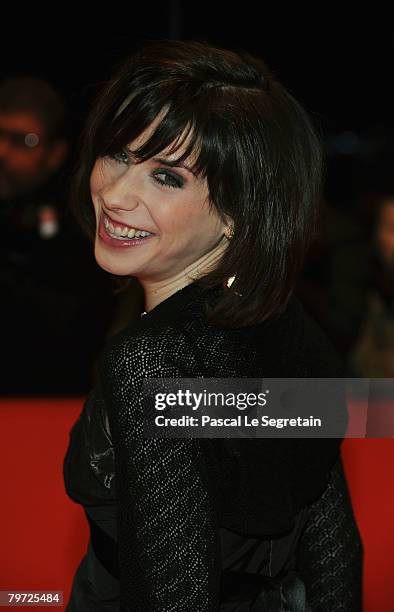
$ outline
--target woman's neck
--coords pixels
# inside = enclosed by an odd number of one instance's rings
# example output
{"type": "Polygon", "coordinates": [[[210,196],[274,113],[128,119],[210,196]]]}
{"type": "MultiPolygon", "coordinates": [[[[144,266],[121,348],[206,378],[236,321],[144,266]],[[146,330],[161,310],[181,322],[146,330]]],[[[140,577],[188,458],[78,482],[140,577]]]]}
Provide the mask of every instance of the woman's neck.
{"type": "Polygon", "coordinates": [[[145,294],[145,310],[147,313],[160,303],[184,287],[190,284],[207,273],[218,261],[226,248],[228,243],[227,239],[223,237],[216,247],[188,266],[175,275],[168,278],[158,280],[138,279],[144,290],[145,294]]]}

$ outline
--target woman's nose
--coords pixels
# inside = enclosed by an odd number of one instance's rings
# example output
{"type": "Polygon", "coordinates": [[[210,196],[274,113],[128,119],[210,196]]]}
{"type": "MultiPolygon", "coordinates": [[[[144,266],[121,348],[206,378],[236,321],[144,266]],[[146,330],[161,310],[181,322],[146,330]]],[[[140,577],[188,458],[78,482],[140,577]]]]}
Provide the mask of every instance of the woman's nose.
{"type": "Polygon", "coordinates": [[[137,207],[139,202],[137,181],[129,176],[131,175],[127,172],[113,180],[109,181],[100,189],[100,196],[104,202],[106,208],[110,210],[124,210],[129,211],[133,210],[137,207]]]}

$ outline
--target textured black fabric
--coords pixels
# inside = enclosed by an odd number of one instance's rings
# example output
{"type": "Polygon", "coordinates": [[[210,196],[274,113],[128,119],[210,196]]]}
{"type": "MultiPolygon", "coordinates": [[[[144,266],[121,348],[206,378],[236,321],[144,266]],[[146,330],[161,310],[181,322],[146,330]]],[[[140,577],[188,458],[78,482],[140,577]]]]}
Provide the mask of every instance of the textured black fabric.
{"type": "Polygon", "coordinates": [[[297,550],[297,563],[300,575],[306,586],[307,599],[314,612],[357,612],[362,610],[362,586],[361,582],[363,555],[363,550],[359,532],[353,517],[351,503],[341,462],[338,461],[332,471],[329,483],[322,496],[308,508],[308,519],[297,550]]]}
{"type": "MultiPolygon", "coordinates": [[[[205,612],[219,610],[221,562],[220,529],[224,528],[244,536],[260,538],[269,543],[293,530],[298,513],[318,499],[326,488],[332,468],[339,456],[340,439],[244,439],[240,440],[142,439],[143,415],[141,401],[143,379],[163,377],[337,377],[343,375],[342,365],[325,336],[306,314],[298,300],[293,297],[284,313],[257,326],[235,330],[219,329],[208,324],[203,309],[207,295],[195,282],[165,300],[135,324],[129,326],[108,343],[101,360],[101,389],[94,390],[86,403],[78,425],[73,428],[64,467],[66,488],[70,496],[80,503],[92,506],[116,498],[120,573],[120,610],[148,612],[205,612]],[[100,448],[87,456],[82,445],[95,430],[100,448]],[[104,428],[105,413],[108,417],[113,448],[108,446],[109,437],[104,428]],[[95,473],[97,488],[90,487],[92,469],[95,473]],[[90,417],[100,412],[100,419],[90,417]],[[79,478],[74,477],[79,465],[79,478]]],[[[351,507],[346,507],[348,531],[337,534],[358,543],[351,507]]],[[[343,566],[343,580],[362,581],[350,558],[349,567],[343,566]]],[[[344,403],[331,408],[343,414],[344,432],[347,417],[344,403]]],[[[270,565],[265,575],[273,576],[283,568],[270,565]]]]}

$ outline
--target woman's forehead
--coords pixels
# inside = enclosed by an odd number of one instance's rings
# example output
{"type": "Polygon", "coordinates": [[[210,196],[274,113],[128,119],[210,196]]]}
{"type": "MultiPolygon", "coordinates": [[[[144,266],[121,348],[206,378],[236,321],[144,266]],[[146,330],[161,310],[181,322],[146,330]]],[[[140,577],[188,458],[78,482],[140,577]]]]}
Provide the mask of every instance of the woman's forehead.
{"type": "MultiPolygon", "coordinates": [[[[185,153],[190,143],[192,136],[192,131],[186,127],[184,130],[167,145],[160,150],[160,157],[166,158],[169,161],[177,160],[185,153]]],[[[128,149],[132,152],[136,151],[149,141],[162,120],[156,118],[142,133],[127,145],[128,149]]],[[[184,162],[189,165],[193,165],[196,161],[198,156],[198,151],[195,145],[184,162]]]]}
{"type": "MultiPolygon", "coordinates": [[[[160,157],[166,157],[170,161],[179,159],[186,151],[190,144],[190,142],[193,137],[193,129],[189,120],[169,144],[167,141],[160,151],[160,157]]],[[[149,142],[149,141],[171,110],[170,105],[164,104],[149,125],[133,140],[127,143],[127,147],[132,154],[149,142]]],[[[200,146],[194,145],[184,161],[191,166],[195,164],[198,158],[200,151],[200,146]]],[[[132,102],[137,93],[132,92],[123,101],[115,115],[114,121],[132,102]]],[[[141,121],[145,120],[142,116],[141,121]]]]}

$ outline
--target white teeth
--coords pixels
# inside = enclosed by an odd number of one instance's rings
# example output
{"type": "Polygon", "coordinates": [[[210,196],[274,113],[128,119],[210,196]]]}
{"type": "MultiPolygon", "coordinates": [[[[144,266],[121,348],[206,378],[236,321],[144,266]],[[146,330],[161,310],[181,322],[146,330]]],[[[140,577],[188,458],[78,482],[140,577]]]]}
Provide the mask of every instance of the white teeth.
{"type": "Polygon", "coordinates": [[[117,226],[112,224],[106,216],[104,216],[104,225],[108,233],[114,237],[119,238],[137,238],[149,236],[152,234],[148,231],[142,230],[137,230],[134,228],[129,228],[126,226],[117,226]]]}

